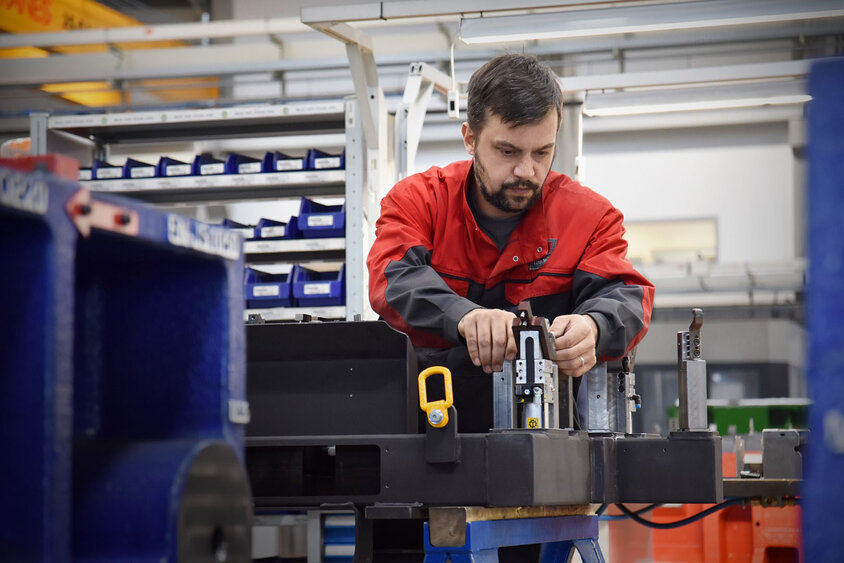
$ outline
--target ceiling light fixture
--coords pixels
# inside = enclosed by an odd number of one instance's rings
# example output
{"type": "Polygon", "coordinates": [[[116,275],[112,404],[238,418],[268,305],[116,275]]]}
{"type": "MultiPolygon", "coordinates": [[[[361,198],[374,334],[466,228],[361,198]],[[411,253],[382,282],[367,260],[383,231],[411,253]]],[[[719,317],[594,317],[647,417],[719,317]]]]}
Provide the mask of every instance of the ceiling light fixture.
{"type": "Polygon", "coordinates": [[[844,7],[837,0],[804,0],[798,3],[791,0],[712,0],[704,2],[692,2],[558,12],[490,17],[461,18],[459,35],[462,42],[470,44],[496,43],[548,39],[559,39],[593,37],[625,34],[702,29],[796,21],[819,20],[844,17],[844,7]]]}
{"type": "Polygon", "coordinates": [[[812,98],[808,95],[789,95],[758,98],[732,99],[654,104],[646,104],[630,106],[607,107],[590,109],[586,106],[583,111],[586,116],[597,117],[650,114],[676,112],[747,108],[778,105],[799,104],[809,102],[812,98]]]}

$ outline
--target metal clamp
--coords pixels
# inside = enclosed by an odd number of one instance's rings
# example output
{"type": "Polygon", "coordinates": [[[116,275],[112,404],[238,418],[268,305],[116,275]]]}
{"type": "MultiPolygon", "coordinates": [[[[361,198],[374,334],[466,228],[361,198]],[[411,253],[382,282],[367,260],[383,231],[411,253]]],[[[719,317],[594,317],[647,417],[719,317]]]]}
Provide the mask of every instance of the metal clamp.
{"type": "Polygon", "coordinates": [[[448,368],[441,366],[433,366],[426,369],[419,374],[418,379],[420,409],[426,412],[428,423],[435,428],[444,428],[448,423],[449,419],[448,414],[448,410],[453,404],[453,393],[452,388],[451,373],[448,368]],[[445,399],[428,402],[427,397],[427,392],[426,381],[428,377],[435,374],[442,374],[445,393],[445,399]]]}

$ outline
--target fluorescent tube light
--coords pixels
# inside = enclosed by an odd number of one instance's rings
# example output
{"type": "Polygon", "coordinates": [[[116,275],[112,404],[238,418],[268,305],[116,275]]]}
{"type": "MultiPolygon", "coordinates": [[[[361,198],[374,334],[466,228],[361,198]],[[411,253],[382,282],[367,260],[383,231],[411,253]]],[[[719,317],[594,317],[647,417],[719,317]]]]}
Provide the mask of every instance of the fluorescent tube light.
{"type": "Polygon", "coordinates": [[[460,21],[460,39],[466,44],[496,43],[548,39],[582,38],[626,34],[699,29],[784,22],[813,20],[844,17],[844,8],[839,0],[804,0],[798,3],[791,0],[712,0],[704,2],[694,2],[558,12],[553,12],[508,16],[469,18],[462,17],[460,21]]]}
{"type": "Polygon", "coordinates": [[[811,96],[803,94],[803,95],[776,96],[760,98],[731,99],[683,102],[628,106],[608,107],[590,109],[584,107],[584,114],[591,117],[651,114],[672,112],[746,108],[773,105],[802,104],[812,100],[811,96]]]}

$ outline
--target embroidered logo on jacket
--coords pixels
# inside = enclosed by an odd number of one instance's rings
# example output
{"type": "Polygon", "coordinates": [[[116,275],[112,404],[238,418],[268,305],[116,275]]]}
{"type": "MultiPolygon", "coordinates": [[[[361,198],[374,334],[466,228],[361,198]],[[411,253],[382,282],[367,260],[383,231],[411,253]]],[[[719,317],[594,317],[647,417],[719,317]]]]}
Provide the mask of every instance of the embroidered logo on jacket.
{"type": "Polygon", "coordinates": [[[555,248],[557,243],[557,239],[548,239],[548,250],[545,256],[530,263],[529,266],[529,270],[533,271],[541,268],[548,260],[555,248]]]}

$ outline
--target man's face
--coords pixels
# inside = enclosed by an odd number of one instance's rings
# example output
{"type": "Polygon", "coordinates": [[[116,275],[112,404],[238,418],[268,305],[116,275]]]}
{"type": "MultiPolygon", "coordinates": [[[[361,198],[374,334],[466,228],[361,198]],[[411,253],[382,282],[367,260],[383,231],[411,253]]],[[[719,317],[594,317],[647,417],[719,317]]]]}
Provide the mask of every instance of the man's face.
{"type": "Polygon", "coordinates": [[[541,188],[550,171],[553,159],[557,130],[557,112],[553,109],[537,124],[514,126],[503,123],[496,115],[489,115],[480,133],[474,133],[465,122],[463,128],[464,143],[468,151],[474,158],[475,188],[476,201],[482,213],[492,218],[506,218],[525,212],[541,195],[541,188]]]}

